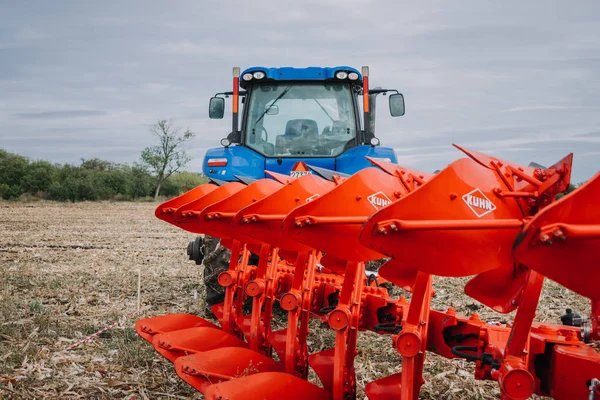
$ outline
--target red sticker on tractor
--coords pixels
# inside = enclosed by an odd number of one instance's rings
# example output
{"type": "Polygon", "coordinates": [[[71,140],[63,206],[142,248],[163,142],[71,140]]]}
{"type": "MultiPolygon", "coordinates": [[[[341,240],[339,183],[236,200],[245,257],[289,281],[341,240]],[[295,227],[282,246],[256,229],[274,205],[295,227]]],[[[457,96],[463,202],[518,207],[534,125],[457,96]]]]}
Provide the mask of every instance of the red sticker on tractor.
{"type": "Polygon", "coordinates": [[[478,218],[479,218],[492,212],[497,208],[484,194],[480,189],[477,188],[472,191],[462,196],[463,200],[478,218]]]}
{"type": "Polygon", "coordinates": [[[378,210],[387,206],[391,204],[392,202],[382,191],[375,193],[367,197],[368,201],[378,210]]]}

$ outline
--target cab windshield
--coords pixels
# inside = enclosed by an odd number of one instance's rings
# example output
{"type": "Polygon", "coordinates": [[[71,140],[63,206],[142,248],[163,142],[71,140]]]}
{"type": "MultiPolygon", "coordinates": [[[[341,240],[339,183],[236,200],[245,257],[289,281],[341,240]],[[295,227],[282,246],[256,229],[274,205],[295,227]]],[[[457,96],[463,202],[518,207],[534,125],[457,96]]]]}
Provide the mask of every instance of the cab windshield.
{"type": "Polygon", "coordinates": [[[284,83],[255,85],[250,92],[248,108],[246,119],[245,145],[266,156],[283,157],[300,157],[313,156],[330,157],[338,155],[355,144],[356,132],[356,120],[350,84],[337,83],[333,84],[285,82],[284,83]]]}

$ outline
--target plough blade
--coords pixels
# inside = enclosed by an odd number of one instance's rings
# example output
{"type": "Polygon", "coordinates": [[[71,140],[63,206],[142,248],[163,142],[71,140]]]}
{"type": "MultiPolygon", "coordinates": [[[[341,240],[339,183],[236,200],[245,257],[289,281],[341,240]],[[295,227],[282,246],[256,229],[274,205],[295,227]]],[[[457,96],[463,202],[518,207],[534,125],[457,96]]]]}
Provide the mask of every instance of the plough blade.
{"type": "Polygon", "coordinates": [[[441,276],[468,276],[499,268],[512,269],[513,263],[510,250],[512,243],[522,224],[520,220],[523,216],[518,204],[511,198],[498,198],[493,191],[504,184],[492,170],[482,168],[470,159],[459,159],[443,170],[418,189],[379,211],[368,219],[361,232],[361,242],[373,249],[389,256],[404,266],[413,266],[424,272],[441,276]]]}
{"type": "Polygon", "coordinates": [[[401,373],[397,373],[374,381],[366,385],[365,390],[366,397],[370,400],[397,400],[401,385],[401,373]]]}
{"type": "Polygon", "coordinates": [[[525,226],[515,243],[514,254],[515,259],[565,287],[591,299],[600,300],[600,270],[597,259],[600,254],[600,212],[598,202],[600,198],[600,173],[571,193],[540,212],[525,226]]]}
{"type": "Polygon", "coordinates": [[[362,225],[369,215],[398,199],[403,188],[399,179],[377,168],[366,168],[346,179],[331,190],[308,203],[298,207],[288,214],[283,223],[283,231],[293,239],[312,247],[324,251],[329,255],[345,260],[367,261],[384,258],[382,254],[365,247],[358,240],[358,234],[362,225]]]}
{"type": "MultiPolygon", "coordinates": [[[[232,223],[233,218],[240,209],[261,199],[269,195],[283,186],[277,181],[270,179],[261,179],[241,189],[217,202],[207,206],[201,210],[197,216],[197,221],[194,225],[198,226],[199,230],[203,233],[222,238],[231,238],[245,242],[257,242],[251,238],[241,234],[237,228],[232,223]]],[[[228,185],[220,187],[220,189],[227,187],[228,185]]]]}
{"type": "Polygon", "coordinates": [[[190,314],[181,313],[179,314],[171,314],[155,317],[138,320],[135,325],[136,332],[144,339],[151,343],[153,342],[153,337],[158,334],[189,328],[198,327],[209,327],[216,328],[216,326],[210,322],[198,316],[190,314]]]}
{"type": "Polygon", "coordinates": [[[289,212],[301,205],[312,201],[334,188],[336,184],[314,175],[306,175],[290,181],[272,194],[241,209],[234,218],[233,222],[240,231],[252,238],[268,243],[272,246],[292,252],[313,250],[313,248],[302,244],[283,234],[280,228],[282,222],[289,212]]]}
{"type": "Polygon", "coordinates": [[[198,217],[201,211],[208,206],[231,196],[247,186],[237,182],[231,182],[224,185],[220,186],[206,194],[180,206],[175,212],[171,223],[187,231],[200,234],[204,233],[201,227],[198,223],[198,217]]]}
{"type": "MultiPolygon", "coordinates": [[[[268,340],[271,345],[279,357],[280,359],[284,360],[286,358],[287,328],[271,332],[268,336],[268,340]]],[[[299,348],[299,340],[295,337],[295,343],[294,347],[295,349],[299,348]]]]}
{"type": "Polygon", "coordinates": [[[226,347],[198,353],[188,356],[180,357],[175,360],[175,368],[178,375],[189,384],[201,392],[204,392],[209,385],[219,382],[224,381],[264,372],[283,372],[283,366],[271,358],[267,357],[256,352],[248,349],[236,347],[226,347]]]}
{"type": "Polygon", "coordinates": [[[525,283],[525,279],[526,269],[522,266],[515,263],[512,269],[508,268],[500,268],[484,272],[473,277],[465,286],[464,292],[470,297],[501,313],[508,313],[514,310],[518,307],[521,293],[525,283]]]}
{"type": "Polygon", "coordinates": [[[157,218],[169,223],[173,224],[175,219],[175,213],[178,208],[210,193],[218,188],[218,186],[213,184],[204,184],[186,192],[179,196],[162,203],[155,209],[155,215],[157,218]]]}
{"type": "Polygon", "coordinates": [[[238,317],[235,320],[236,325],[242,333],[245,338],[249,338],[251,334],[251,315],[242,315],[238,317]]]}
{"type": "Polygon", "coordinates": [[[332,392],[334,383],[334,372],[335,352],[335,348],[330,348],[313,354],[309,356],[309,365],[315,372],[319,378],[323,386],[327,391],[332,392]]]}
{"type": "Polygon", "coordinates": [[[215,384],[208,387],[205,392],[205,400],[279,400],[283,399],[290,400],[331,400],[331,393],[321,388],[295,376],[278,372],[265,372],[229,381],[215,384]]]}
{"type": "Polygon", "coordinates": [[[395,260],[390,259],[378,269],[378,274],[388,281],[405,290],[412,292],[416,278],[418,273],[418,269],[402,264],[395,260]]]}
{"type": "Polygon", "coordinates": [[[215,327],[197,327],[168,332],[154,336],[152,343],[156,351],[172,362],[179,357],[224,347],[247,347],[247,343],[233,335],[227,333],[215,327]]]}

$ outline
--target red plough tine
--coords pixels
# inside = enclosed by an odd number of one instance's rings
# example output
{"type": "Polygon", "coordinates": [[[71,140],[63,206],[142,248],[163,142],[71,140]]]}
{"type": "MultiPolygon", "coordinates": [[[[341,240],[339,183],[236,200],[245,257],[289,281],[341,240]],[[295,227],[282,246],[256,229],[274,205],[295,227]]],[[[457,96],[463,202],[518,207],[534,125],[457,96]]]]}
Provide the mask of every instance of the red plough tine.
{"type": "MultiPolygon", "coordinates": [[[[185,210],[178,210],[175,214],[179,219],[192,218],[198,219],[187,226],[195,231],[212,234],[213,236],[232,239],[233,246],[230,267],[231,276],[241,281],[250,273],[247,263],[249,253],[246,249],[246,242],[242,243],[241,240],[251,239],[229,229],[232,218],[238,209],[263,197],[276,190],[282,185],[272,180],[263,179],[237,190],[237,185],[227,184],[218,188],[205,196],[205,204],[199,199],[193,202],[195,207],[203,207],[199,213],[188,209],[189,205],[184,205],[185,210]],[[238,265],[238,258],[241,253],[243,261],[238,265]],[[227,189],[233,189],[233,194],[227,189]]],[[[154,338],[153,343],[157,351],[172,361],[178,356],[214,349],[219,342],[223,346],[230,346],[243,347],[247,344],[239,339],[237,329],[232,322],[243,301],[243,294],[236,285],[232,285],[227,289],[226,298],[230,303],[225,304],[223,321],[227,331],[209,328],[194,319],[197,327],[178,324],[179,330],[170,329],[154,338]],[[238,303],[233,305],[233,299],[238,303]]],[[[267,358],[256,353],[256,362],[267,362],[267,358]]],[[[164,322],[170,316],[162,316],[160,322],[164,322]]]]}
{"type": "Polygon", "coordinates": [[[185,381],[200,392],[204,392],[209,386],[216,383],[246,376],[268,372],[283,372],[283,366],[271,358],[262,355],[252,350],[239,347],[224,347],[217,349],[194,353],[194,354],[177,358],[174,363],[177,374],[185,381]]]}
{"type": "MultiPolygon", "coordinates": [[[[298,320],[302,320],[301,326],[308,328],[308,311],[313,290],[303,291],[301,296],[295,296],[290,293],[285,295],[287,300],[282,302],[282,308],[288,311],[288,328],[280,332],[271,332],[270,323],[272,316],[272,310],[274,299],[283,293],[282,288],[290,288],[294,281],[298,287],[303,283],[310,287],[313,283],[307,282],[314,274],[304,274],[308,262],[314,270],[315,258],[315,249],[292,240],[281,232],[280,225],[287,214],[300,204],[303,204],[331,190],[335,184],[314,175],[307,175],[294,179],[269,172],[270,175],[281,180],[288,179],[284,187],[269,196],[242,209],[234,218],[234,222],[243,233],[269,244],[274,248],[286,259],[295,262],[295,269],[289,267],[284,261],[282,269],[272,264],[269,271],[257,271],[257,277],[246,284],[246,293],[253,298],[253,318],[262,317],[260,323],[267,334],[268,342],[262,344],[263,350],[273,346],[285,364],[287,372],[306,376],[307,356],[306,331],[297,332],[298,320]],[[257,316],[255,310],[264,309],[266,313],[257,316]],[[307,303],[302,307],[302,296],[308,296],[307,303]]],[[[257,329],[258,321],[252,321],[253,329],[257,329]]]]}
{"type": "Polygon", "coordinates": [[[191,314],[180,313],[176,314],[171,314],[139,320],[136,323],[136,330],[139,335],[146,340],[151,343],[153,342],[153,337],[158,334],[193,327],[216,327],[214,324],[200,317],[191,314]]]}
{"type": "Polygon", "coordinates": [[[208,387],[205,392],[205,400],[279,400],[283,399],[290,400],[331,400],[331,394],[327,391],[302,379],[289,374],[274,372],[266,372],[212,385],[208,387]]]}
{"type": "MultiPolygon", "coordinates": [[[[155,214],[158,218],[184,229],[196,233],[203,233],[201,227],[188,218],[193,216],[199,208],[200,211],[209,205],[226,198],[245,187],[243,184],[231,182],[219,187],[212,184],[202,185],[176,198],[163,203],[157,207],[155,214]],[[183,208],[185,212],[181,213],[183,208]]],[[[143,319],[136,322],[136,330],[139,335],[152,344],[152,337],[157,334],[194,327],[214,327],[215,325],[198,316],[190,314],[172,314],[143,319]]]]}
{"type": "MultiPolygon", "coordinates": [[[[296,268],[290,268],[287,263],[279,267],[272,263],[264,268],[258,267],[255,278],[246,284],[246,293],[253,298],[252,328],[256,329],[257,312],[260,317],[258,328],[270,331],[271,310],[273,301],[283,288],[289,287],[290,279],[299,280],[308,289],[311,275],[314,275],[316,258],[314,249],[289,239],[283,235],[279,228],[287,213],[299,204],[331,189],[334,184],[311,174],[294,180],[270,173],[274,178],[288,182],[281,189],[241,210],[234,218],[234,223],[240,231],[268,244],[291,260],[296,260],[296,268]]],[[[292,374],[306,377],[308,351],[306,341],[309,313],[313,290],[302,290],[299,307],[289,310],[288,330],[284,332],[274,332],[269,335],[269,341],[259,346],[259,351],[264,352],[270,347],[271,341],[275,341],[275,347],[284,361],[284,365],[276,364],[279,368],[288,370],[292,374]],[[300,319],[300,329],[298,329],[298,319],[300,319]]],[[[290,388],[272,384],[268,387],[264,385],[265,375],[261,369],[260,373],[242,379],[245,387],[245,394],[256,393],[261,398],[287,398],[291,396],[315,396],[315,398],[330,398],[330,393],[291,375],[285,375],[282,381],[294,383],[293,394],[290,393],[290,388]]],[[[223,385],[219,391],[226,398],[241,396],[238,385],[223,385]]],[[[288,304],[284,299],[281,304],[288,304]]]]}
{"type": "Polygon", "coordinates": [[[241,339],[233,335],[224,334],[218,327],[214,326],[212,327],[195,327],[178,330],[155,335],[152,343],[156,351],[172,362],[179,357],[224,347],[246,347],[249,345],[241,339]]]}
{"type": "MultiPolygon", "coordinates": [[[[244,285],[254,271],[247,263],[248,253],[247,247],[264,248],[261,243],[245,235],[240,231],[234,228],[231,222],[238,211],[245,206],[261,199],[279,189],[282,184],[270,179],[263,179],[252,183],[243,189],[228,197],[203,209],[198,216],[198,220],[203,222],[203,231],[214,236],[232,238],[233,246],[230,268],[219,276],[219,283],[226,285],[225,301],[223,309],[222,330],[209,330],[205,329],[187,330],[181,339],[184,345],[179,344],[180,337],[175,332],[171,335],[169,344],[179,353],[179,348],[186,347],[188,353],[195,351],[195,357],[184,357],[176,360],[176,369],[182,378],[201,392],[206,385],[206,380],[198,377],[193,371],[202,371],[202,375],[219,376],[221,371],[243,370],[249,368],[248,361],[263,366],[258,370],[272,370],[273,360],[254,351],[241,348],[242,344],[234,340],[241,335],[240,327],[235,323],[237,317],[241,316],[244,297],[244,285]],[[211,349],[210,358],[204,358],[206,343],[213,341],[215,335],[221,335],[223,340],[232,341],[237,348],[236,357],[230,357],[232,353],[228,347],[211,349]],[[198,344],[199,348],[188,348],[193,343],[198,344]],[[217,357],[222,349],[223,358],[217,357]],[[240,253],[243,261],[238,264],[240,253]],[[194,339],[189,341],[188,337],[195,335],[194,339]],[[212,370],[216,371],[211,375],[212,370]]],[[[249,339],[250,345],[261,338],[249,339]]],[[[267,262],[264,252],[261,262],[267,262]]],[[[168,351],[165,346],[161,346],[163,351],[168,351]]]]}
{"type": "MultiPolygon", "coordinates": [[[[383,255],[365,247],[358,242],[358,235],[362,225],[369,215],[407,193],[400,177],[377,168],[367,168],[348,178],[332,177],[338,184],[335,188],[310,202],[295,209],[286,218],[283,223],[283,232],[298,241],[323,251],[330,257],[346,261],[345,275],[337,306],[329,313],[327,318],[331,327],[336,330],[336,340],[335,347],[309,356],[309,364],[315,371],[326,389],[332,391],[334,399],[350,398],[355,395],[355,385],[354,360],[358,330],[361,326],[361,305],[372,304],[366,298],[370,296],[382,298],[382,309],[391,303],[384,288],[366,288],[365,269],[365,261],[383,258],[383,255]]],[[[377,310],[369,310],[364,313],[373,312],[377,310]]],[[[322,261],[326,268],[325,257],[322,261]]]]}

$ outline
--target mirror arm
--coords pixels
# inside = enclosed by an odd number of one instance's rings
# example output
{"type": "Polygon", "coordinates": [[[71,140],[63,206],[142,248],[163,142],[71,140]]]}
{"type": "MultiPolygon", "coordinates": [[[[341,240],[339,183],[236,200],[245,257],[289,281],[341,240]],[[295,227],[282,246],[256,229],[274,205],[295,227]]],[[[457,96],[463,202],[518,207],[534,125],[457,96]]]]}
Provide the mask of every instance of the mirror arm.
{"type": "MultiPolygon", "coordinates": [[[[223,96],[226,98],[233,95],[234,94],[233,91],[229,91],[227,92],[222,92],[216,93],[214,97],[223,96]]],[[[242,97],[246,96],[247,92],[245,91],[240,90],[238,94],[241,98],[242,97]]]]}
{"type": "Polygon", "coordinates": [[[377,95],[383,93],[384,95],[388,93],[386,92],[395,92],[396,94],[400,94],[398,90],[394,89],[385,89],[377,88],[375,89],[371,89],[368,91],[369,95],[373,95],[373,94],[377,95]]]}
{"type": "Polygon", "coordinates": [[[232,131],[234,132],[230,132],[227,136],[228,141],[229,140],[231,144],[235,143],[237,144],[241,143],[241,131],[232,131]]]}

